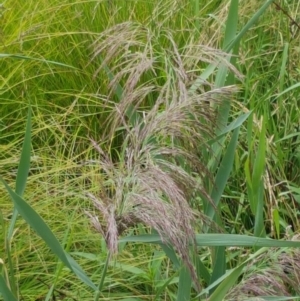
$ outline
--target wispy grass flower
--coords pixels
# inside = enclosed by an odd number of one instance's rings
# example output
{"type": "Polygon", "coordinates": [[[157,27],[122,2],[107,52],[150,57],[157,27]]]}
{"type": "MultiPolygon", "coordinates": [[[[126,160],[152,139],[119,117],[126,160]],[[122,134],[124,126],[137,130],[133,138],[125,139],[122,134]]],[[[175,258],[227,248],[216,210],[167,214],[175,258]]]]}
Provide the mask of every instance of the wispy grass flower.
{"type": "Polygon", "coordinates": [[[189,254],[189,247],[194,241],[193,225],[201,222],[190,207],[190,200],[197,194],[210,199],[203,185],[203,178],[211,177],[201,155],[203,149],[209,149],[207,142],[212,136],[215,126],[215,115],[211,105],[220,101],[231,94],[234,88],[230,87],[215,89],[206,81],[196,94],[188,91],[193,79],[195,79],[203,63],[225,61],[221,52],[205,46],[199,45],[194,41],[181,48],[177,46],[171,31],[159,32],[160,36],[140,24],[127,22],[116,26],[102,33],[93,46],[94,52],[92,62],[100,55],[102,59],[102,64],[95,73],[95,80],[100,72],[109,68],[114,77],[110,83],[110,92],[104,105],[110,108],[111,112],[107,122],[106,130],[101,140],[92,142],[100,155],[103,181],[101,191],[87,194],[100,214],[100,219],[88,213],[96,229],[105,237],[108,248],[112,254],[117,252],[118,237],[128,228],[140,223],[156,230],[164,242],[173,246],[189,268],[194,279],[196,278],[189,254]],[[118,85],[122,85],[122,95],[118,102],[112,100],[118,85]],[[132,112],[138,114],[139,118],[132,119],[132,112]]]}
{"type": "Polygon", "coordinates": [[[300,277],[300,251],[297,249],[287,249],[285,250],[272,248],[267,252],[256,259],[245,271],[243,278],[240,283],[233,287],[228,294],[225,300],[232,300],[236,301],[241,300],[255,300],[253,298],[257,298],[265,296],[286,296],[284,297],[299,295],[300,293],[299,285],[300,277]]]}

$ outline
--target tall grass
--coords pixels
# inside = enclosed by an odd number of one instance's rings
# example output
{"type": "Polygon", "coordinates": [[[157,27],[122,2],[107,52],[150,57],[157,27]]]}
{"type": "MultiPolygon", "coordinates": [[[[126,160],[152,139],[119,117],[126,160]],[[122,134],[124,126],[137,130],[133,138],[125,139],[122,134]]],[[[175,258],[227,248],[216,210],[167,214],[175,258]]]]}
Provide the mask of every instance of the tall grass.
{"type": "MultiPolygon", "coordinates": [[[[1,195],[10,195],[15,210],[6,197],[1,198],[1,249],[1,266],[0,291],[4,300],[40,299],[51,300],[56,296],[81,300],[236,300],[259,296],[263,298],[298,296],[297,261],[299,242],[291,240],[298,226],[297,210],[299,198],[297,157],[298,141],[297,119],[297,49],[291,41],[286,16],[268,1],[262,4],[253,0],[242,6],[235,0],[218,3],[212,0],[203,5],[198,1],[84,1],[46,1],[19,3],[6,1],[1,19],[2,23],[1,66],[5,72],[1,85],[1,158],[3,189],[1,195]]],[[[296,19],[298,7],[294,2],[284,8],[296,19]]]]}

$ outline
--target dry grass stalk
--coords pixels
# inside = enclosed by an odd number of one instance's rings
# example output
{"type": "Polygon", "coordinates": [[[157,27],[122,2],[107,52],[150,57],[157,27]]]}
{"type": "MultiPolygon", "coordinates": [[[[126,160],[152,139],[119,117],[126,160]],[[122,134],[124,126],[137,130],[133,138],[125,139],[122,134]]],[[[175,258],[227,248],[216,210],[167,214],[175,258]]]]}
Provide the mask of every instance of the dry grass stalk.
{"type": "Polygon", "coordinates": [[[164,31],[165,46],[160,45],[156,36],[148,29],[141,25],[128,22],[116,26],[104,32],[94,44],[94,58],[101,54],[104,58],[103,63],[95,73],[95,78],[105,65],[113,65],[114,79],[111,83],[111,92],[108,96],[106,105],[111,105],[111,114],[107,122],[108,126],[102,141],[116,141],[116,137],[122,141],[119,145],[119,157],[117,161],[108,155],[111,144],[105,148],[93,140],[93,143],[100,155],[103,174],[102,190],[94,194],[89,193],[88,196],[101,216],[100,221],[88,212],[94,226],[105,238],[110,251],[116,254],[118,238],[127,228],[140,223],[155,229],[166,244],[172,244],[190,270],[196,284],[198,283],[189,254],[189,246],[194,240],[193,224],[197,222],[188,201],[196,192],[209,198],[199,179],[210,176],[205,164],[199,157],[202,148],[209,148],[205,143],[214,131],[215,115],[209,103],[219,101],[233,92],[233,87],[212,90],[198,94],[188,92],[191,78],[195,78],[200,61],[211,62],[223,59],[221,52],[205,47],[197,47],[193,44],[182,49],[177,48],[171,32],[164,31]],[[118,103],[113,103],[110,99],[117,84],[121,83],[123,89],[122,100],[118,103]],[[129,120],[127,113],[132,108],[142,113],[140,120],[133,122],[129,120]],[[149,100],[154,101],[149,106],[149,100]]]}

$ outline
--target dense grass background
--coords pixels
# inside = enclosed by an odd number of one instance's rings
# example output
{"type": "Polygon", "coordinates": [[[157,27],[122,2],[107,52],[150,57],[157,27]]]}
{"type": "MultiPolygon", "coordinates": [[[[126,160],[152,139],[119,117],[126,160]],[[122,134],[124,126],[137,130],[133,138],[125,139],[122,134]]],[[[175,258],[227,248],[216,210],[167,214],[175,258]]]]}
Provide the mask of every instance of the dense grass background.
{"type": "MultiPolygon", "coordinates": [[[[104,239],[92,229],[84,210],[94,210],[91,202],[84,197],[84,190],[100,191],[104,180],[99,164],[84,164],[100,158],[89,138],[96,140],[116,160],[123,138],[101,140],[108,129],[108,118],[119,100],[117,94],[111,93],[109,77],[105,68],[97,71],[105,57],[94,56],[97,40],[104,31],[124,22],[133,21],[145,30],[141,33],[137,30],[136,40],[140,43],[131,48],[132,52],[139,51],[147,44],[147,33],[151,38],[151,51],[156,57],[155,72],[147,70],[140,80],[140,85],[150,82],[161,87],[173,73],[172,43],[166,34],[170,31],[178,49],[182,52],[187,44],[212,46],[202,51],[203,59],[214,55],[213,49],[224,49],[230,1],[200,1],[196,0],[164,1],[65,1],[21,1],[7,0],[1,8],[0,53],[1,58],[0,103],[0,153],[1,177],[14,189],[24,135],[29,104],[32,112],[31,166],[23,198],[38,212],[58,238],[64,249],[78,261],[88,276],[96,283],[100,282],[108,251],[104,239]]],[[[299,180],[299,88],[295,86],[299,81],[299,34],[290,30],[290,19],[272,3],[240,41],[235,66],[243,78],[234,77],[239,92],[230,96],[231,104],[229,118],[224,121],[230,123],[243,113],[253,112],[241,126],[232,169],[218,208],[221,213],[215,220],[223,233],[255,235],[277,239],[290,239],[298,234],[300,197],[299,180]],[[258,222],[259,216],[255,216],[258,204],[262,205],[263,219],[263,232],[258,222]]],[[[0,186],[1,212],[0,258],[3,262],[1,274],[5,275],[11,258],[16,286],[11,288],[19,300],[53,300],[53,293],[58,300],[93,300],[94,292],[74,276],[50,251],[40,237],[35,234],[23,219],[18,218],[10,244],[11,254],[7,253],[6,239],[13,206],[4,186],[0,186]]],[[[178,294],[182,277],[164,251],[157,245],[122,242],[118,256],[110,262],[99,300],[182,300],[178,294]]],[[[272,253],[266,251],[242,272],[237,289],[253,275],[268,275],[267,267],[281,265],[280,256],[290,251],[278,249],[272,253]]],[[[224,249],[226,269],[236,268],[245,263],[258,249],[233,247],[224,249]]],[[[201,270],[201,284],[205,289],[210,283],[210,278],[204,274],[214,271],[214,264],[221,264],[217,259],[219,249],[204,247],[199,249],[199,257],[208,270],[201,270]]],[[[238,32],[262,6],[261,0],[240,1],[238,16],[238,32]]],[[[212,173],[212,181],[204,185],[210,195],[222,163],[206,152],[207,165],[212,173]]],[[[277,1],[295,21],[299,14],[299,1],[277,1]]],[[[122,56],[126,49],[125,43],[121,52],[107,63],[116,75],[122,69],[122,56]]],[[[226,300],[246,300],[247,290],[251,292],[249,281],[247,289],[229,293],[226,300]]],[[[262,295],[298,295],[297,289],[290,287],[289,291],[263,291],[262,295]]],[[[154,92],[146,98],[139,110],[150,110],[157,96],[154,92]]],[[[193,75],[201,74],[210,63],[200,59],[194,66],[193,75]]],[[[220,160],[225,157],[232,137],[231,132],[221,144],[220,160]]],[[[209,75],[207,90],[218,87],[218,73],[209,75]]],[[[125,235],[144,234],[150,232],[140,225],[127,231],[125,235]]],[[[197,197],[193,205],[200,210],[209,211],[197,197]]],[[[196,298],[197,294],[194,286],[191,295],[198,300],[209,298],[209,294],[196,298]]],[[[127,73],[119,82],[121,86],[126,85],[127,73]]],[[[292,256],[297,261],[299,255],[296,250],[292,256]]],[[[293,268],[289,273],[297,275],[293,268]]]]}

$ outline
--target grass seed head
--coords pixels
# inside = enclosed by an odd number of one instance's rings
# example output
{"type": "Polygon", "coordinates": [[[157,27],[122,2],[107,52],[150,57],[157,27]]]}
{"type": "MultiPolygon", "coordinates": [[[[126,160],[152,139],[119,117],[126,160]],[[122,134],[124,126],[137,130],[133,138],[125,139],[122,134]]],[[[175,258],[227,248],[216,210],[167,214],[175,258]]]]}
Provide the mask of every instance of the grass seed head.
{"type": "Polygon", "coordinates": [[[243,278],[240,283],[233,287],[227,296],[225,300],[247,300],[251,298],[263,296],[290,296],[299,295],[300,291],[299,287],[300,275],[300,251],[297,249],[291,249],[283,250],[274,248],[259,257],[253,262],[251,264],[244,274],[243,278]],[[252,270],[254,266],[256,270],[252,270]]]}
{"type": "Polygon", "coordinates": [[[107,129],[102,140],[108,142],[101,144],[93,143],[100,156],[104,180],[102,184],[103,188],[96,196],[88,194],[102,218],[99,222],[92,218],[92,222],[105,238],[109,249],[114,254],[117,250],[117,238],[128,228],[141,223],[156,230],[164,243],[172,245],[188,267],[196,284],[199,283],[189,255],[189,246],[195,239],[193,225],[197,222],[189,201],[193,194],[200,193],[210,199],[200,180],[210,176],[205,163],[201,159],[201,148],[209,148],[207,142],[215,129],[215,113],[211,106],[228,97],[234,90],[233,86],[216,89],[211,88],[196,93],[189,91],[190,80],[196,76],[201,62],[216,62],[223,59],[222,54],[214,49],[193,44],[178,48],[171,31],[164,30],[160,35],[165,44],[158,43],[159,39],[151,30],[141,25],[128,22],[116,26],[102,33],[93,45],[94,52],[92,60],[101,55],[102,63],[95,75],[103,68],[110,68],[114,74],[108,99],[112,97],[117,85],[123,86],[121,98],[111,108],[107,129]],[[118,150],[117,158],[108,153],[112,148],[112,141],[118,150]],[[128,112],[134,110],[141,118],[132,121],[128,112]]]}

